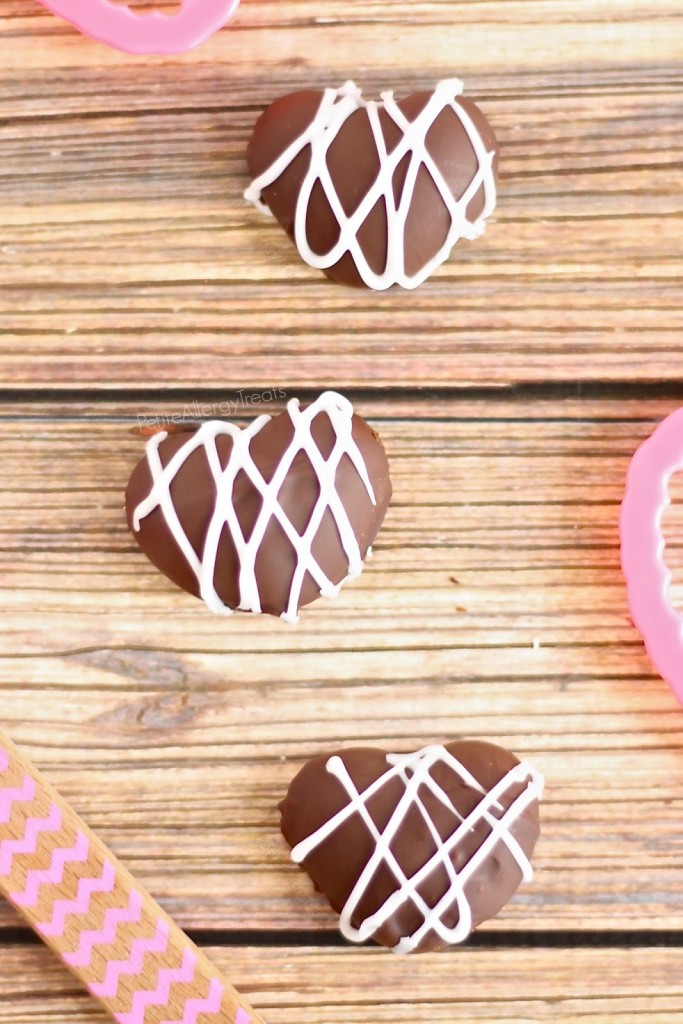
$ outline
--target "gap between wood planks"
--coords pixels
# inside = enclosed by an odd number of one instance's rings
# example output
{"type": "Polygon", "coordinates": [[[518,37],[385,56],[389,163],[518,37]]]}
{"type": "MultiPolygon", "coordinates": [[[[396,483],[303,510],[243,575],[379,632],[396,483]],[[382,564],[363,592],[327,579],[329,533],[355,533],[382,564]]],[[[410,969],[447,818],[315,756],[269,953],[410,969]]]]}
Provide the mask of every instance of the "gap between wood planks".
{"type": "MultiPolygon", "coordinates": [[[[592,932],[565,929],[556,931],[474,932],[463,946],[485,950],[516,948],[540,949],[595,948],[614,948],[633,949],[658,947],[665,948],[683,948],[683,929],[665,932],[616,930],[592,932]]],[[[304,947],[331,948],[379,948],[371,941],[352,945],[337,931],[320,931],[312,930],[290,931],[251,929],[234,930],[189,929],[186,933],[198,947],[258,947],[281,948],[304,947]]],[[[0,928],[0,948],[20,945],[41,946],[42,942],[34,932],[23,928],[0,928]]],[[[441,953],[452,953],[462,947],[452,946],[441,953]]]]}
{"type": "MultiPolygon", "coordinates": [[[[511,385],[471,386],[434,388],[426,387],[385,387],[379,386],[339,388],[353,403],[359,405],[370,399],[416,404],[412,419],[433,419],[421,415],[420,402],[453,401],[510,401],[553,400],[557,401],[642,400],[662,400],[683,401],[683,378],[663,381],[566,381],[528,382],[511,385]]],[[[0,409],[4,406],[53,405],[62,402],[102,404],[115,402],[128,403],[134,402],[167,403],[219,402],[228,396],[240,393],[240,389],[229,387],[175,388],[78,388],[42,389],[0,388],[0,409]]],[[[287,390],[287,399],[295,395],[304,403],[328,388],[298,387],[287,390]]],[[[248,386],[241,389],[244,394],[258,393],[258,387],[248,386]]],[[[0,411],[0,420],[13,420],[17,416],[0,411]]],[[[272,403],[275,408],[283,407],[286,398],[272,403]]],[[[250,418],[251,410],[248,414],[234,415],[235,419],[250,418]]],[[[68,418],[75,418],[72,410],[68,418]]],[[[529,419],[521,414],[520,420],[529,419]]],[[[129,415],[121,418],[129,421],[129,415]]],[[[558,413],[557,419],[565,418],[558,413]]],[[[387,418],[380,415],[374,419],[387,418]]]]}

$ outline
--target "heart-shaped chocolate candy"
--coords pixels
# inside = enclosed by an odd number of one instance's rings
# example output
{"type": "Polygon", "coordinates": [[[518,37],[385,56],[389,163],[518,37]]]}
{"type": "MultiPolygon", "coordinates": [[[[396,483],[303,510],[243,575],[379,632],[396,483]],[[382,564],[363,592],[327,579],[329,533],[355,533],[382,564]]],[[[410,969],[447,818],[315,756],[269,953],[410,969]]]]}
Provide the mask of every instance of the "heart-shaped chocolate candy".
{"type": "Polygon", "coordinates": [[[182,0],[179,12],[170,15],[157,11],[134,11],[124,4],[110,0],[39,0],[48,10],[67,21],[84,34],[122,51],[137,54],[174,54],[184,52],[198,45],[216,32],[228,21],[240,0],[182,0]]]}
{"type": "Polygon", "coordinates": [[[125,496],[129,526],[149,559],[178,586],[204,599],[213,612],[226,613],[236,609],[274,614],[296,622],[299,608],[322,595],[335,597],[343,583],[361,573],[363,561],[382,523],[392,493],[385,450],[377,435],[342,396],[328,391],[303,410],[296,399],[277,417],[261,416],[244,429],[222,421],[211,421],[183,432],[154,434],[149,440],[145,455],[132,474],[125,496]]]}
{"type": "Polygon", "coordinates": [[[496,205],[497,144],[493,131],[479,109],[462,95],[462,82],[448,79],[431,91],[419,93],[397,102],[391,93],[383,94],[382,103],[366,103],[352,82],[337,90],[306,91],[290,94],[272,104],[258,120],[248,150],[248,163],[254,182],[245,194],[248,199],[272,213],[295,242],[304,261],[341,283],[381,290],[396,284],[413,289],[447,259],[458,238],[476,238],[484,229],[484,223],[496,205]]]}
{"type": "Polygon", "coordinates": [[[283,835],[292,848],[292,858],[304,867],[316,886],[341,915],[341,931],[351,942],[372,939],[401,953],[429,951],[464,940],[478,924],[496,915],[512,897],[522,881],[532,878],[530,858],[539,834],[539,803],[544,782],[534,769],[500,747],[480,741],[458,741],[445,746],[433,745],[411,755],[389,755],[376,748],[354,748],[310,760],[294,779],[281,806],[283,835]]]}

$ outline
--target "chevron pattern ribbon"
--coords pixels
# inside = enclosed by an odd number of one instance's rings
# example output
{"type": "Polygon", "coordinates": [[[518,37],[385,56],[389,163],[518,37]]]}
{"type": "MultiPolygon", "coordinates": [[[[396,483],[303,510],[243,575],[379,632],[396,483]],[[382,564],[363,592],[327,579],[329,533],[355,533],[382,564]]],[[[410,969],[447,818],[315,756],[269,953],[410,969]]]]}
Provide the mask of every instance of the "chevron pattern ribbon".
{"type": "Polygon", "coordinates": [[[0,737],[0,890],[56,954],[78,976],[118,1024],[265,1024],[144,890],[7,739],[0,737]]]}

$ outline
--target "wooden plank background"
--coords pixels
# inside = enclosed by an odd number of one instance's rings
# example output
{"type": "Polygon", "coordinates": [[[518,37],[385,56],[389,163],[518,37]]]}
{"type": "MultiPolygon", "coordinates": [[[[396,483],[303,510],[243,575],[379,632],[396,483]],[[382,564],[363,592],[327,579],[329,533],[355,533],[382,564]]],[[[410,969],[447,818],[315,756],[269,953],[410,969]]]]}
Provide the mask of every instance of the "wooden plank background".
{"type": "MultiPolygon", "coordinates": [[[[172,60],[128,58],[84,39],[29,0],[0,0],[0,35],[0,710],[2,723],[178,920],[202,942],[274,1024],[488,1021],[665,1021],[683,1013],[679,963],[683,934],[683,714],[667,687],[655,676],[629,619],[619,565],[617,517],[628,459],[656,422],[683,401],[680,355],[683,188],[681,157],[683,5],[680,0],[244,0],[232,27],[190,55],[172,60]],[[245,616],[219,621],[167,584],[146,562],[125,529],[121,493],[142,446],[130,431],[139,416],[164,416],[195,403],[236,401],[243,416],[256,409],[239,398],[275,385],[303,398],[328,385],[343,388],[381,433],[389,450],[396,496],[365,574],[333,604],[323,601],[305,612],[298,627],[245,616]],[[406,962],[379,950],[342,948],[329,911],[289,861],[278,831],[277,803],[304,758],[358,740],[402,750],[459,734],[495,739],[535,762],[548,779],[536,879],[466,948],[406,962]],[[285,90],[355,79],[371,92],[393,86],[403,93],[458,73],[489,114],[503,146],[500,204],[484,240],[466,245],[417,293],[366,294],[334,287],[302,264],[280,232],[243,203],[245,146],[258,111],[285,90]]],[[[0,909],[0,1024],[97,1024],[103,1017],[5,907],[0,909]]],[[[667,525],[675,598],[683,606],[683,487],[677,483],[667,525]]]]}

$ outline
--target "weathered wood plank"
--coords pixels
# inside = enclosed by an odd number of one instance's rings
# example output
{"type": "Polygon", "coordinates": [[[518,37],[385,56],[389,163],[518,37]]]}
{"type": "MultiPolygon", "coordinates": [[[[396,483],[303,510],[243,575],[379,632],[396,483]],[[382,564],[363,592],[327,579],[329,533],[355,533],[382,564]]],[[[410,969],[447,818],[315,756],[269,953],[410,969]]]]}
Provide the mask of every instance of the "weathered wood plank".
{"type": "MultiPolygon", "coordinates": [[[[343,1],[244,0],[234,26],[194,53],[173,61],[130,59],[81,38],[30,0],[2,0],[0,30],[0,387],[54,389],[52,405],[8,404],[0,411],[0,715],[2,722],[184,926],[211,929],[333,929],[335,920],[288,858],[278,832],[276,804],[304,757],[358,740],[404,750],[437,738],[471,734],[496,739],[537,762],[548,782],[536,876],[489,931],[681,929],[682,724],[680,707],[652,670],[628,617],[618,561],[617,512],[629,455],[676,401],[610,400],[439,401],[409,393],[363,403],[391,450],[396,497],[368,571],[335,604],[312,607],[296,629],[246,616],[219,622],[154,574],[124,529],[120,495],[141,443],[126,432],[136,415],[178,411],[177,403],[64,404],[59,389],[183,387],[200,402],[206,386],[235,389],[490,384],[562,380],[680,380],[681,179],[680,0],[343,1]],[[497,222],[415,295],[371,296],[337,289],[300,265],[279,232],[242,204],[245,144],[258,110],[282,91],[356,77],[370,91],[419,88],[457,72],[488,112],[505,148],[497,222]]],[[[405,963],[379,952],[291,948],[221,949],[213,953],[274,1023],[511,1021],[666,1020],[682,1012],[678,949],[468,949],[405,963]]],[[[40,948],[2,947],[0,1024],[96,1023],[97,1011],[40,948]]],[[[676,480],[667,525],[675,598],[683,607],[683,482],[676,480]]],[[[3,907],[0,927],[17,922],[3,907]]]]}
{"type": "MultiPolygon", "coordinates": [[[[199,928],[333,928],[335,921],[288,860],[278,832],[277,803],[304,757],[355,740],[406,750],[434,739],[465,734],[494,738],[538,763],[549,782],[537,874],[492,929],[683,928],[680,821],[683,810],[683,715],[669,690],[654,674],[629,618],[618,560],[617,514],[628,458],[673,401],[545,402],[421,400],[419,421],[380,398],[360,405],[385,438],[393,469],[395,499],[366,573],[333,604],[318,603],[293,628],[271,619],[240,616],[218,620],[154,572],[127,534],[121,508],[123,486],[143,444],[128,431],[139,411],[133,404],[6,407],[2,427],[0,521],[0,687],[4,725],[184,925],[199,928]]],[[[152,402],[142,412],[168,415],[183,406],[152,402]]],[[[682,505],[675,505],[671,537],[680,537],[682,505]]],[[[679,565],[683,548],[678,540],[671,557],[679,565]]]]}
{"type": "Polygon", "coordinates": [[[612,0],[492,3],[399,2],[352,5],[334,0],[293,2],[245,0],[232,27],[192,55],[173,61],[130,59],[79,37],[29,0],[5,0],[0,25],[0,318],[2,322],[0,384],[16,386],[202,386],[219,378],[227,387],[316,384],[447,384],[604,378],[652,380],[679,377],[682,179],[681,174],[680,4],[676,1],[617,3],[612,0]],[[243,203],[245,145],[259,109],[282,91],[356,77],[370,89],[421,87],[455,71],[466,77],[470,94],[480,97],[504,145],[503,176],[497,220],[476,245],[462,244],[455,258],[416,294],[374,295],[339,289],[302,265],[280,230],[243,203]]]}
{"type": "MultiPolygon", "coordinates": [[[[654,1022],[674,1020],[683,1013],[683,996],[680,983],[680,951],[676,949],[462,949],[444,954],[411,959],[408,970],[405,960],[377,950],[282,948],[214,948],[208,952],[273,1024],[395,1024],[396,1020],[425,1024],[452,1024],[455,1020],[525,1024],[549,1021],[566,1024],[587,1020],[610,1024],[641,1024],[643,1019],[654,1022]]],[[[100,1024],[106,1020],[64,971],[41,948],[4,948],[0,973],[0,1024],[100,1024]]]]}

